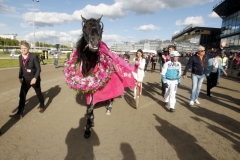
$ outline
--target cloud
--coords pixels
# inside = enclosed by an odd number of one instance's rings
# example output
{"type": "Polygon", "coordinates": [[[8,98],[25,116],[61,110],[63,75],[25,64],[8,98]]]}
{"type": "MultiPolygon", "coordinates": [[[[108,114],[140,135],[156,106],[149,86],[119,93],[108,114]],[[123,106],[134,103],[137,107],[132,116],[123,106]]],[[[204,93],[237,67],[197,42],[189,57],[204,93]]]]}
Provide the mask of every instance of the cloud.
{"type": "Polygon", "coordinates": [[[203,26],[204,25],[204,21],[202,17],[203,16],[197,16],[195,17],[187,17],[184,21],[180,20],[177,20],[175,24],[178,26],[186,26],[192,24],[196,26],[203,26]]]}
{"type": "Polygon", "coordinates": [[[213,18],[220,18],[218,14],[215,13],[217,12],[212,12],[212,13],[208,15],[208,17],[213,18]]]}
{"type": "Polygon", "coordinates": [[[28,23],[20,23],[20,25],[22,28],[26,28],[30,26],[29,25],[28,23]]]}
{"type": "Polygon", "coordinates": [[[120,3],[122,8],[121,10],[134,12],[138,15],[147,14],[151,14],[155,13],[164,8],[169,8],[171,9],[189,7],[198,4],[204,4],[209,2],[213,2],[215,0],[183,0],[179,1],[173,0],[135,0],[114,0],[117,2],[115,3],[120,3]]]}
{"type": "MultiPolygon", "coordinates": [[[[64,32],[60,32],[48,30],[46,31],[41,31],[35,32],[35,41],[46,42],[44,43],[55,44],[59,43],[63,44],[70,41],[72,42],[76,41],[76,38],[72,37],[69,33],[64,32]]],[[[33,41],[34,38],[33,33],[31,33],[27,35],[22,39],[24,39],[30,42],[34,42],[33,41]]]]}
{"type": "Polygon", "coordinates": [[[118,35],[112,34],[114,35],[107,35],[103,34],[102,37],[103,41],[106,43],[115,42],[115,43],[123,40],[124,38],[118,35]]]}
{"type": "MultiPolygon", "coordinates": [[[[0,4],[0,12],[15,12],[15,7],[8,6],[6,5],[0,4]]],[[[0,0],[0,2],[1,2],[1,1],[0,0]]],[[[3,1],[2,0],[2,2],[3,2],[3,1]]]]}
{"type": "MultiPolygon", "coordinates": [[[[72,14],[61,13],[51,12],[36,12],[36,9],[35,12],[35,25],[41,27],[58,25],[71,22],[74,21],[81,21],[81,15],[86,18],[98,18],[102,16],[102,14],[104,18],[106,17],[111,19],[112,20],[122,18],[126,16],[129,12],[133,12],[138,15],[148,14],[152,14],[155,13],[164,8],[170,8],[170,9],[187,7],[198,4],[202,4],[210,2],[212,2],[215,0],[183,0],[179,1],[171,0],[147,0],[149,1],[143,0],[115,0],[115,3],[109,5],[101,3],[95,6],[93,5],[88,5],[83,8],[84,9],[74,11],[72,14]]],[[[25,22],[32,22],[33,20],[33,12],[28,12],[22,15],[25,22]]]]}
{"type": "Polygon", "coordinates": [[[0,27],[6,27],[6,24],[0,23],[0,27]]]}
{"type": "Polygon", "coordinates": [[[81,10],[75,11],[73,14],[74,19],[76,19],[80,20],[81,18],[80,16],[82,15],[84,17],[88,19],[89,18],[93,18],[91,17],[97,18],[101,16],[102,15],[104,15],[104,17],[109,17],[107,18],[114,19],[121,18],[127,15],[127,11],[122,9],[121,3],[119,3],[117,2],[112,5],[107,5],[102,3],[96,6],[90,5],[84,6],[86,7],[81,10]]]}
{"type": "Polygon", "coordinates": [[[69,31],[70,36],[71,35],[80,36],[82,33],[82,29],[78,30],[75,30],[69,31]]]}
{"type": "Polygon", "coordinates": [[[137,30],[148,31],[151,30],[160,30],[160,27],[155,26],[151,24],[147,24],[149,25],[144,25],[134,29],[137,30]]]}
{"type": "Polygon", "coordinates": [[[174,31],[173,35],[174,34],[177,34],[181,32],[181,30],[177,30],[179,31],[174,31]]]}
{"type": "Polygon", "coordinates": [[[67,23],[74,20],[73,16],[70,15],[65,13],[47,12],[38,12],[33,14],[33,12],[28,12],[24,14],[23,13],[23,17],[24,21],[32,23],[34,19],[34,21],[36,26],[52,26],[58,24],[62,24],[67,23]]]}

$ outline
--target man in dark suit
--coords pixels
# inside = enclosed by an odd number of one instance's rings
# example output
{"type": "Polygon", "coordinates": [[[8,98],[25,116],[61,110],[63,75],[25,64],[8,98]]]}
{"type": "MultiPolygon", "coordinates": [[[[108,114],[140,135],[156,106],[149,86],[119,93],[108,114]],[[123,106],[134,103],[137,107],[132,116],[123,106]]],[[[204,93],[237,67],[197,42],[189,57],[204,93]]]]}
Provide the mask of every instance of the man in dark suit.
{"type": "Polygon", "coordinates": [[[45,107],[44,104],[44,100],[43,95],[41,89],[40,80],[40,74],[41,70],[39,61],[37,56],[34,54],[29,53],[29,48],[30,48],[29,44],[25,41],[21,42],[21,49],[22,55],[19,56],[19,62],[20,66],[19,73],[19,80],[21,84],[20,95],[19,94],[20,97],[18,109],[17,113],[13,115],[10,115],[10,117],[15,118],[21,119],[23,117],[23,113],[25,105],[26,96],[28,91],[31,88],[29,87],[33,87],[38,97],[40,104],[40,108],[39,112],[41,113],[43,112],[45,107]]]}

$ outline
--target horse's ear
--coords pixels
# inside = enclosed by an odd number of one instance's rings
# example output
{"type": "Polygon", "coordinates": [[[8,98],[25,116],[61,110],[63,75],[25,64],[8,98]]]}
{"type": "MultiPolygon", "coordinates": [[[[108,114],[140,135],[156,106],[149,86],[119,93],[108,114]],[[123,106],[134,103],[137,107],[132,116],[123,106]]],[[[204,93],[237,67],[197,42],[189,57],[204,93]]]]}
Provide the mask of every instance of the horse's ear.
{"type": "Polygon", "coordinates": [[[100,23],[101,19],[103,16],[103,14],[101,17],[97,19],[97,22],[100,23]]]}
{"type": "Polygon", "coordinates": [[[86,20],[81,14],[81,16],[82,20],[85,24],[86,20]]]}

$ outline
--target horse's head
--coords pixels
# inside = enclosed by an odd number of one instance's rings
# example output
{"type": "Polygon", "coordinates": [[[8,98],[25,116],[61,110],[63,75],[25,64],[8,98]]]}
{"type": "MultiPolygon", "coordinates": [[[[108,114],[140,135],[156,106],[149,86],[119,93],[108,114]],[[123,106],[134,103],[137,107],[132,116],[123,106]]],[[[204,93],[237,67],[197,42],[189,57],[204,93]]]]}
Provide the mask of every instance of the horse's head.
{"type": "Polygon", "coordinates": [[[101,41],[102,37],[103,27],[103,23],[101,23],[101,20],[102,16],[98,19],[90,18],[92,19],[85,19],[85,18],[81,16],[82,17],[82,21],[83,29],[82,27],[83,35],[88,44],[89,49],[93,52],[96,52],[98,50],[100,41],[101,41]]]}

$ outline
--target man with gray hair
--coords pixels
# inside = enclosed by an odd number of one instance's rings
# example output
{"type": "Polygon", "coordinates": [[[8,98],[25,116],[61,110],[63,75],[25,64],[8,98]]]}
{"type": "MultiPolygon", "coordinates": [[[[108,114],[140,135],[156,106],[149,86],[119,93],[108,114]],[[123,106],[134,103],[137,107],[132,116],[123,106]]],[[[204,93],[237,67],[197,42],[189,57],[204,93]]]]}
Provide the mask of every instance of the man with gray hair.
{"type": "Polygon", "coordinates": [[[193,105],[195,103],[200,104],[200,101],[199,103],[198,98],[200,91],[205,75],[206,66],[205,63],[207,62],[205,54],[205,47],[203,46],[199,46],[198,48],[198,52],[189,58],[189,60],[187,64],[183,73],[183,77],[184,79],[186,78],[186,74],[189,68],[191,67],[192,69],[191,73],[192,83],[192,88],[191,92],[190,101],[189,105],[193,105]]]}

